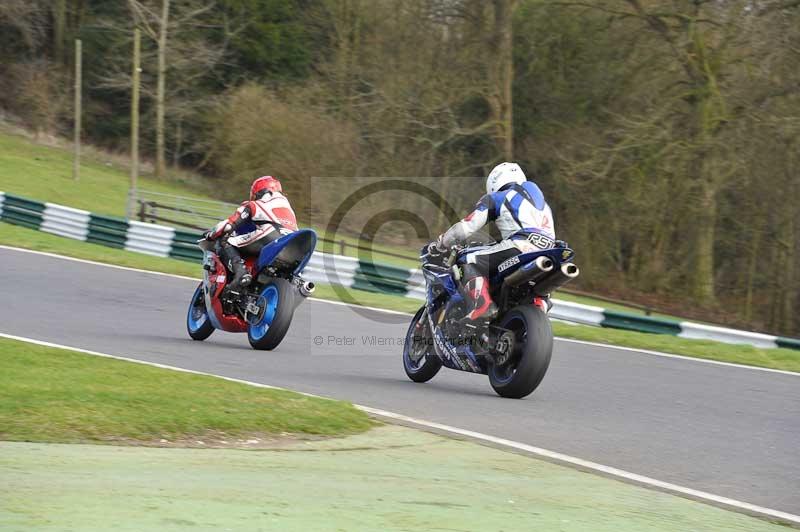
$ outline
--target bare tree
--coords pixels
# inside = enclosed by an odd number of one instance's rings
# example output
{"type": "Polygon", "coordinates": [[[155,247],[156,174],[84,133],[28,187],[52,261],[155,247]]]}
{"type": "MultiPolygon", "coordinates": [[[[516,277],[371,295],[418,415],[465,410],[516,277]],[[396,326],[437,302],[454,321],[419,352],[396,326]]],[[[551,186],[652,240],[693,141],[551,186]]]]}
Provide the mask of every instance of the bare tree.
{"type": "Polygon", "coordinates": [[[514,11],[517,5],[517,0],[492,0],[492,18],[491,35],[488,41],[489,55],[487,59],[489,78],[489,90],[488,99],[492,113],[492,119],[495,123],[495,136],[499,151],[505,160],[513,160],[513,109],[512,90],[514,73],[513,56],[513,19],[514,11]]]}
{"type": "MultiPolygon", "coordinates": [[[[207,70],[220,59],[223,53],[222,49],[215,51],[202,40],[188,36],[194,25],[199,23],[200,18],[214,7],[214,3],[201,3],[195,0],[127,0],[135,22],[156,45],[156,55],[157,69],[155,99],[156,120],[155,124],[156,144],[155,148],[156,156],[155,172],[157,177],[161,177],[165,174],[166,160],[166,128],[167,108],[171,106],[168,101],[168,72],[173,71],[176,77],[169,85],[178,88],[177,93],[199,75],[207,74],[207,70]]],[[[176,128],[176,132],[182,139],[182,130],[180,124],[176,128]]],[[[179,116],[178,124],[183,123],[179,116]]]]}

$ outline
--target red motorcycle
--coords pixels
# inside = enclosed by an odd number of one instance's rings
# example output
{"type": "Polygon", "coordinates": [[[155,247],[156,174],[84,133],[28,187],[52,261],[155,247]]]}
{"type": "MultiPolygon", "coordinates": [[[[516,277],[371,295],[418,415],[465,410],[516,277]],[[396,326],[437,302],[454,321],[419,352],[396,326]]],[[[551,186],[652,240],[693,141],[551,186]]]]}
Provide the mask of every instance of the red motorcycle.
{"type": "Polygon", "coordinates": [[[231,278],[215,249],[215,242],[204,239],[197,243],[204,253],[203,265],[205,277],[195,291],[188,309],[187,318],[187,331],[192,340],[204,341],[217,329],[229,332],[247,333],[249,342],[254,349],[271,350],[279,345],[289,328],[296,307],[307,297],[313,293],[314,284],[303,279],[300,275],[313,254],[316,244],[316,233],[312,230],[304,229],[289,233],[266,245],[257,257],[246,257],[245,262],[253,277],[253,282],[247,287],[238,291],[231,290],[228,284],[231,278]]]}

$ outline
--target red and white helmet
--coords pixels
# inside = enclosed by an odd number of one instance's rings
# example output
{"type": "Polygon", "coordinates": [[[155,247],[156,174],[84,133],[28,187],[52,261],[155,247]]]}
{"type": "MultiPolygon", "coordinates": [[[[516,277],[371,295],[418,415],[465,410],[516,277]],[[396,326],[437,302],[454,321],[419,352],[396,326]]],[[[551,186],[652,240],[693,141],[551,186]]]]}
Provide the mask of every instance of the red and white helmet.
{"type": "Polygon", "coordinates": [[[275,192],[282,192],[282,187],[279,180],[272,176],[263,176],[256,179],[252,184],[250,194],[250,200],[253,201],[259,197],[264,191],[275,192]]]}

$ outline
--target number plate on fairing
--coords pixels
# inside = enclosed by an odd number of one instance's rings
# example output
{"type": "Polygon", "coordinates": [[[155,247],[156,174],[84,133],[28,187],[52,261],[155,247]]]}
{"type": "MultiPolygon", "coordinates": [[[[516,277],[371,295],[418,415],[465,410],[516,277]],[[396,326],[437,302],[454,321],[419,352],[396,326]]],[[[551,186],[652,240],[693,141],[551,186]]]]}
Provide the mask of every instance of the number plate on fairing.
{"type": "Polygon", "coordinates": [[[551,238],[545,235],[537,233],[532,233],[528,236],[527,240],[534,245],[542,249],[549,249],[555,246],[555,241],[551,238]]]}

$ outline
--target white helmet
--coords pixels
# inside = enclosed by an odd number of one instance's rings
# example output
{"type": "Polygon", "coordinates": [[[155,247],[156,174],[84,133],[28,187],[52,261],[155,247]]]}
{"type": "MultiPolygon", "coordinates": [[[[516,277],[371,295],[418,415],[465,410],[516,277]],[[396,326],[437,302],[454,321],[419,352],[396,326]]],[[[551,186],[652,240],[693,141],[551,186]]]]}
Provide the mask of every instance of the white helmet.
{"type": "Polygon", "coordinates": [[[488,195],[498,191],[504,186],[510,183],[523,184],[527,179],[523,171],[517,163],[503,162],[495,167],[490,173],[486,182],[486,190],[488,195]]]}

